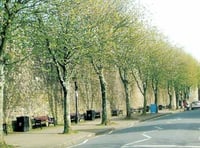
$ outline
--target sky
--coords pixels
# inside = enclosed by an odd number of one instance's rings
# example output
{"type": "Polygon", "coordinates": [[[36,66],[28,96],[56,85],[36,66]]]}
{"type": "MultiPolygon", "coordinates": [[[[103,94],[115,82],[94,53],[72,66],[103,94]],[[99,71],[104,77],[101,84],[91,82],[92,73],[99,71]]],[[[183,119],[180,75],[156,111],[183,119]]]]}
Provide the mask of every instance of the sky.
{"type": "Polygon", "coordinates": [[[190,54],[199,61],[200,61],[200,0],[140,0],[140,3],[145,5],[147,9],[148,15],[146,15],[152,19],[151,24],[157,27],[161,32],[167,36],[172,43],[177,45],[178,47],[182,47],[185,51],[186,52],[190,54]]]}

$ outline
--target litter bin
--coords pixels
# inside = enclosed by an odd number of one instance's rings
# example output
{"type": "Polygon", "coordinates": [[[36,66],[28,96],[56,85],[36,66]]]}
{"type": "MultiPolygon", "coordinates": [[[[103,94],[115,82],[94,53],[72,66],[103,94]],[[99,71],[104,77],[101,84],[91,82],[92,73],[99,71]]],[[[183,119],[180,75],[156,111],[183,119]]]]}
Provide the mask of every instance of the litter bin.
{"type": "Polygon", "coordinates": [[[146,106],[146,112],[149,112],[149,108],[150,110],[149,106],[146,106]]]}
{"type": "Polygon", "coordinates": [[[160,105],[158,106],[159,110],[162,110],[164,108],[162,107],[164,106],[160,105]]]}
{"type": "Polygon", "coordinates": [[[12,122],[12,127],[13,131],[17,131],[17,122],[18,121],[14,120],[12,122]]]}
{"type": "Polygon", "coordinates": [[[27,116],[19,116],[21,117],[17,117],[16,131],[24,132],[29,131],[29,117],[27,116]]]}
{"type": "Polygon", "coordinates": [[[157,105],[155,104],[151,104],[150,109],[152,114],[153,113],[157,113],[157,105]]]}
{"type": "Polygon", "coordinates": [[[86,117],[87,120],[94,120],[95,118],[95,111],[93,110],[87,110],[86,117]]]}
{"type": "Polygon", "coordinates": [[[111,110],[111,115],[114,116],[118,116],[119,114],[119,110],[117,109],[113,109],[115,110],[111,110]]]}

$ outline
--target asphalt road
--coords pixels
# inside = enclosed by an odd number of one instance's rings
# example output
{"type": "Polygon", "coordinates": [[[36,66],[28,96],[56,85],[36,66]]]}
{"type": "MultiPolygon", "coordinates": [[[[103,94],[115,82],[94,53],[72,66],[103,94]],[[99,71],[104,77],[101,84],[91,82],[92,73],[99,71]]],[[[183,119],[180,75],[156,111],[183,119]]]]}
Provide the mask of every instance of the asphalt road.
{"type": "Polygon", "coordinates": [[[143,148],[147,147],[150,148],[200,148],[200,110],[195,110],[193,111],[187,111],[179,113],[172,114],[152,120],[148,120],[148,121],[140,123],[138,125],[119,130],[111,132],[111,133],[95,137],[91,139],[85,140],[84,142],[72,147],[81,148],[132,148],[130,147],[143,148]]]}

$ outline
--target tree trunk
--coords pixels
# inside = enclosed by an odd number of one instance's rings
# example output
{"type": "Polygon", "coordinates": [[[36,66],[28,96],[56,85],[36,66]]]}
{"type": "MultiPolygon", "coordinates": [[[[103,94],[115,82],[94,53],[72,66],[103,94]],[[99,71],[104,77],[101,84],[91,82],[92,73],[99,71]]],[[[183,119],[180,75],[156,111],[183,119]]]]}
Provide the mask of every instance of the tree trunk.
{"type": "Polygon", "coordinates": [[[176,101],[176,109],[179,109],[179,91],[177,90],[175,91],[176,101]]]}
{"type": "Polygon", "coordinates": [[[172,94],[172,90],[170,86],[170,82],[168,82],[167,91],[168,91],[169,99],[169,109],[172,109],[172,101],[173,97],[172,94]]]}
{"type": "Polygon", "coordinates": [[[64,111],[63,109],[64,112],[63,116],[64,122],[64,128],[63,133],[69,133],[70,131],[70,115],[68,107],[69,105],[68,104],[67,93],[68,93],[66,85],[63,85],[62,88],[63,88],[63,92],[64,98],[63,97],[64,101],[63,103],[64,107],[64,111]]]}
{"type": "Polygon", "coordinates": [[[198,85],[198,99],[200,102],[200,85],[198,85]]]}
{"type": "Polygon", "coordinates": [[[123,72],[120,68],[119,71],[119,72],[121,80],[124,86],[126,101],[126,117],[129,118],[131,117],[130,103],[129,94],[129,84],[127,78],[127,70],[124,69],[123,72]]]}
{"type": "Polygon", "coordinates": [[[3,118],[4,114],[3,109],[4,95],[3,91],[4,89],[4,84],[5,80],[4,73],[4,66],[5,66],[3,62],[0,62],[0,145],[5,143],[4,139],[3,126],[3,118]]]}
{"type": "Polygon", "coordinates": [[[126,81],[122,84],[124,84],[125,93],[126,99],[126,108],[127,114],[127,118],[130,118],[131,117],[130,106],[129,92],[128,82],[126,81]]]}
{"type": "Polygon", "coordinates": [[[143,113],[145,116],[147,109],[147,97],[146,93],[147,95],[147,90],[146,86],[147,85],[143,86],[143,91],[144,89],[143,95],[144,99],[143,106],[143,113]]]}
{"type": "Polygon", "coordinates": [[[52,57],[53,60],[55,64],[58,76],[58,78],[62,88],[63,98],[63,110],[64,114],[63,112],[64,128],[63,133],[69,133],[70,131],[71,122],[70,117],[70,102],[68,98],[67,99],[68,92],[69,82],[68,78],[69,79],[67,68],[67,64],[65,62],[63,63],[59,63],[57,59],[56,58],[55,54],[50,47],[50,44],[48,39],[46,39],[46,43],[47,49],[52,57]]]}
{"type": "Polygon", "coordinates": [[[101,69],[103,68],[99,69],[99,77],[101,90],[102,100],[102,119],[101,124],[106,125],[108,124],[107,113],[106,107],[107,105],[106,100],[107,102],[106,88],[106,84],[103,73],[103,69],[101,69]]]}
{"type": "Polygon", "coordinates": [[[154,97],[155,101],[154,99],[154,104],[158,105],[158,82],[156,82],[154,87],[153,88],[154,93],[154,97]]]}
{"type": "Polygon", "coordinates": [[[55,100],[54,96],[54,92],[53,87],[51,87],[49,88],[48,97],[49,105],[50,111],[53,117],[54,117],[54,109],[55,101],[53,100],[55,100]]]}
{"type": "Polygon", "coordinates": [[[158,84],[156,84],[154,91],[155,102],[153,103],[157,106],[156,113],[158,113],[158,84]]]}
{"type": "Polygon", "coordinates": [[[172,94],[169,94],[169,109],[172,109],[172,101],[173,97],[172,99],[172,94]]]}
{"type": "MultiPolygon", "coordinates": [[[[56,126],[58,123],[58,100],[56,98],[55,102],[55,117],[54,115],[55,121],[56,126]]],[[[57,98],[59,97],[55,97],[57,98]]]]}

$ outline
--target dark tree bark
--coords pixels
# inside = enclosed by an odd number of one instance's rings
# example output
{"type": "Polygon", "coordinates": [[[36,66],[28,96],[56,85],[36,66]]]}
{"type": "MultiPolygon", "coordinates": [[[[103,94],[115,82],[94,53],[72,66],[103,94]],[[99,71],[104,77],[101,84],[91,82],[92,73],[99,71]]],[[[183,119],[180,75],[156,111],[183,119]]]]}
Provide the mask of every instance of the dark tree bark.
{"type": "Polygon", "coordinates": [[[125,69],[121,70],[123,69],[119,68],[119,72],[121,80],[123,84],[125,93],[126,101],[126,117],[129,118],[131,117],[130,101],[129,96],[129,84],[127,74],[127,70],[125,69]]]}

